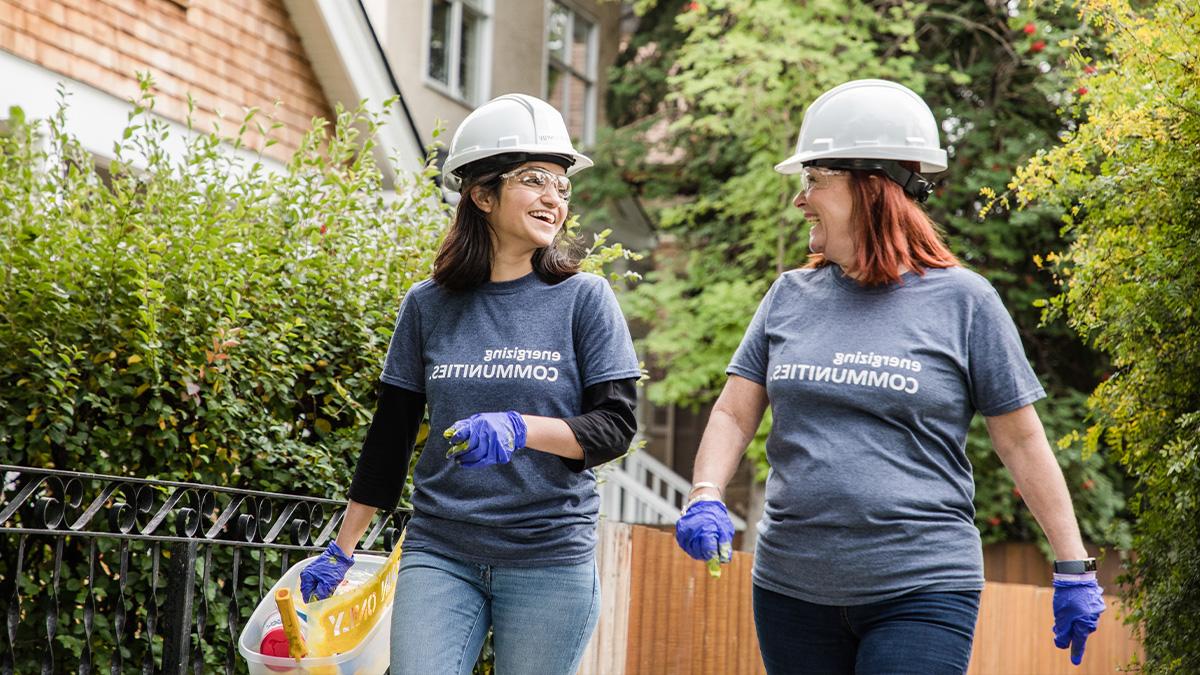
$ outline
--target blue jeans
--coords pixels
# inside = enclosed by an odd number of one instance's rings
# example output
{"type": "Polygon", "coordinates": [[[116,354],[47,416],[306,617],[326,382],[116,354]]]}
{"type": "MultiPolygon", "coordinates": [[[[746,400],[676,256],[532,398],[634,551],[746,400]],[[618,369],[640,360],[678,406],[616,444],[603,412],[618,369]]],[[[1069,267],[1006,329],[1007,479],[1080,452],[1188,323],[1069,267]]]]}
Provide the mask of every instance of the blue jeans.
{"type": "Polygon", "coordinates": [[[762,588],[755,584],[753,588],[753,606],[760,649],[769,675],[850,673],[867,674],[959,675],[967,671],[980,598],[979,591],[914,593],[885,601],[857,606],[829,606],[810,603],[762,588]]]}
{"type": "Polygon", "coordinates": [[[594,560],[575,565],[540,567],[505,567],[466,563],[424,551],[404,552],[397,578],[391,630],[391,675],[470,675],[491,626],[497,675],[574,675],[597,622],[600,608],[598,572],[594,560]]]}

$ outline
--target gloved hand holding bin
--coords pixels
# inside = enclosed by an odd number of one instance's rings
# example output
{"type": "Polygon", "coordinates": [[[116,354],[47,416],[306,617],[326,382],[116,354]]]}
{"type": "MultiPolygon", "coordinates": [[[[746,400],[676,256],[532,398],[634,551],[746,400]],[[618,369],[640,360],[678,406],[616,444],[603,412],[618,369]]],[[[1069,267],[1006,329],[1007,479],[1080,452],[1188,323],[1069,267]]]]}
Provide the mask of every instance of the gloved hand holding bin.
{"type": "Polygon", "coordinates": [[[249,675],[275,675],[279,673],[298,675],[383,675],[389,668],[390,620],[402,543],[398,542],[388,557],[369,554],[355,555],[353,568],[342,574],[343,578],[328,598],[306,602],[298,597],[302,574],[310,568],[331,565],[327,551],[294,564],[272,585],[246,622],[238,639],[238,652],[245,658],[249,675]]]}
{"type": "Polygon", "coordinates": [[[336,541],[330,541],[325,550],[318,559],[303,569],[300,575],[300,589],[302,598],[306,603],[325,599],[332,595],[354,563],[353,555],[348,555],[337,545],[336,541]]]}
{"type": "Polygon", "coordinates": [[[732,558],[732,544],[734,528],[726,507],[722,502],[714,500],[700,500],[691,503],[677,522],[676,527],[676,542],[692,558],[706,562],[711,576],[720,577],[720,564],[729,562],[732,558]]]}

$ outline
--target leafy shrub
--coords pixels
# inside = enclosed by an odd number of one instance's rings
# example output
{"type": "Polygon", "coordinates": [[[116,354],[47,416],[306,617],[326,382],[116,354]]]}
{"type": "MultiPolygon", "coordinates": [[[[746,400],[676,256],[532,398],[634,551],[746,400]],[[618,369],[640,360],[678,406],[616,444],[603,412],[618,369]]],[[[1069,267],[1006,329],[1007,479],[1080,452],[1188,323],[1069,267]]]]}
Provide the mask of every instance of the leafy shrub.
{"type": "Polygon", "coordinates": [[[1037,200],[1064,208],[1066,229],[1074,239],[1066,251],[1052,251],[1046,259],[1063,291],[1046,305],[1046,320],[1065,317],[1069,325],[1111,360],[1112,374],[1096,388],[1089,400],[1092,425],[1077,436],[1089,453],[1105,447],[1120,460],[1133,480],[1130,506],[1136,517],[1133,527],[1134,556],[1129,564],[1131,619],[1142,629],[1148,672],[1200,672],[1200,481],[1200,263],[1200,212],[1195,203],[1200,187],[1200,89],[1196,85],[1196,63],[1200,41],[1200,17],[1192,3],[1174,0],[1150,4],[1107,0],[1079,0],[1075,7],[1105,43],[1103,52],[1086,41],[1069,44],[1078,78],[1077,96],[1068,102],[1077,109],[1083,122],[1056,146],[1032,158],[1009,185],[1021,205],[1037,200]],[[1094,62],[1088,54],[1104,54],[1094,62]]]}
{"type": "MultiPolygon", "coordinates": [[[[332,127],[319,117],[284,172],[276,173],[223,151],[219,132],[186,138],[183,156],[174,160],[165,150],[171,139],[166,124],[150,115],[154,102],[147,94],[136,104],[107,177],[98,172],[91,157],[63,131],[67,105],[46,122],[27,121],[14,109],[10,133],[0,140],[0,224],[4,282],[0,297],[0,443],[11,463],[116,474],[178,479],[334,496],[342,493],[373,406],[374,389],[401,296],[411,284],[425,276],[449,212],[428,174],[400,175],[394,199],[385,193],[370,152],[380,113],[340,110],[332,127]]],[[[250,109],[234,134],[234,145],[251,125],[263,126],[258,111],[250,109]]]]}
{"type": "MultiPolygon", "coordinates": [[[[334,124],[318,118],[285,169],[277,172],[233,156],[218,130],[177,139],[154,115],[149,79],[142,79],[143,96],[132,109],[114,161],[104,171],[65,129],[67,99],[49,120],[26,120],[19,109],[10,110],[8,132],[0,136],[0,254],[3,265],[0,307],[0,442],[7,463],[129,476],[180,480],[334,498],[343,495],[374,405],[375,385],[403,292],[427,273],[449,213],[430,172],[400,173],[394,195],[384,191],[371,151],[381,113],[338,109],[334,124]],[[182,156],[166,152],[173,143],[183,146],[182,156]]],[[[70,538],[53,576],[55,554],[45,538],[28,541],[24,573],[14,580],[15,540],[0,539],[0,571],[6,600],[19,582],[26,613],[12,646],[17,673],[36,669],[46,646],[34,617],[56,602],[56,668],[76,661],[84,649],[83,608],[94,599],[93,652],[105,660],[119,647],[129,668],[160,657],[162,640],[146,643],[147,606],[165,601],[161,575],[157,596],[150,595],[151,546],[136,543],[125,580],[129,634],[141,636],[115,646],[112,622],[120,607],[117,542],[97,539],[97,577],[89,584],[87,539],[70,538]]],[[[204,547],[212,561],[196,563],[202,584],[196,607],[208,609],[209,622],[193,646],[207,673],[231,657],[233,635],[255,606],[262,580],[268,584],[285,560],[277,551],[246,552],[236,585],[230,575],[234,552],[228,547],[204,547]]],[[[249,127],[268,135],[275,124],[257,110],[249,110],[231,135],[236,148],[249,127]]]]}

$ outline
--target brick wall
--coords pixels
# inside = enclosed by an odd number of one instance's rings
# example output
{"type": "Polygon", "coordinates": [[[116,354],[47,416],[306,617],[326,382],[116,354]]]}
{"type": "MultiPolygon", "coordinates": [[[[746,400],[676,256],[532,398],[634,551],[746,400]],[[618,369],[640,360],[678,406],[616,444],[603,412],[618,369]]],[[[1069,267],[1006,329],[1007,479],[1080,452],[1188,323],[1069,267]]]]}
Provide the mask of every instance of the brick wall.
{"type": "MultiPolygon", "coordinates": [[[[155,80],[156,112],[182,123],[187,116],[186,95],[190,92],[196,104],[193,120],[197,129],[210,130],[219,110],[224,116],[221,129],[235,133],[248,105],[273,113],[284,126],[273,133],[279,142],[267,150],[267,155],[283,160],[296,149],[313,116],[333,117],[281,0],[0,0],[0,49],[126,100],[138,94],[136,71],[149,71],[155,80]]],[[[258,150],[264,140],[252,129],[246,135],[247,145],[258,150]]]]}

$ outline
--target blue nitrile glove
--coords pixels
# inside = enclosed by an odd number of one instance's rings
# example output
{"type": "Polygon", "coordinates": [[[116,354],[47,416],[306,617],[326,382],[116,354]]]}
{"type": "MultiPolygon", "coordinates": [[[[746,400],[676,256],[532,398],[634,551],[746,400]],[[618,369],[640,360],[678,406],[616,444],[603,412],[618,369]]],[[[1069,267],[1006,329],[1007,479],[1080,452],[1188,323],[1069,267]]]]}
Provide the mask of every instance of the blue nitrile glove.
{"type": "Polygon", "coordinates": [[[719,575],[719,563],[729,562],[732,557],[732,544],[734,529],[726,507],[722,502],[714,500],[699,500],[690,504],[676,524],[676,542],[692,558],[709,563],[710,572],[719,575]]]}
{"type": "Polygon", "coordinates": [[[301,595],[305,602],[311,602],[328,598],[344,578],[346,573],[354,564],[353,555],[348,555],[343,552],[335,541],[330,541],[325,550],[318,559],[311,563],[302,570],[300,576],[300,583],[301,595]]]}
{"type": "Polygon", "coordinates": [[[458,421],[445,431],[444,436],[453,444],[446,456],[453,458],[463,467],[479,467],[509,463],[514,450],[525,447],[527,432],[527,426],[521,415],[515,411],[480,413],[458,421]]]}
{"type": "Polygon", "coordinates": [[[1097,584],[1094,572],[1085,574],[1055,574],[1053,582],[1054,642],[1057,648],[1064,649],[1070,645],[1070,660],[1075,665],[1080,665],[1088,636],[1095,631],[1100,614],[1107,608],[1102,596],[1103,589],[1097,584]]]}

